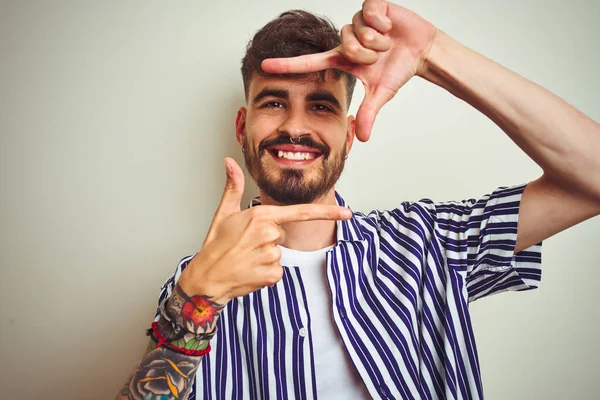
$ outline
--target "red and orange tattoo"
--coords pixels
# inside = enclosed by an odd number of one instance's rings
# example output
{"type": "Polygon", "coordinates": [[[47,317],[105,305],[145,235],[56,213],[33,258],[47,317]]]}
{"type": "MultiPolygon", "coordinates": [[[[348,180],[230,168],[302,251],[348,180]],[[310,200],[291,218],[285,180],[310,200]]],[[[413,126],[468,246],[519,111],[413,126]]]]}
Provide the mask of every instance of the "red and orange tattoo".
{"type": "Polygon", "coordinates": [[[184,327],[190,332],[196,334],[208,334],[212,332],[216,329],[216,323],[219,315],[224,306],[211,300],[211,296],[203,296],[201,295],[190,297],[185,294],[178,284],[176,285],[172,295],[167,304],[167,312],[180,326],[184,327]]]}

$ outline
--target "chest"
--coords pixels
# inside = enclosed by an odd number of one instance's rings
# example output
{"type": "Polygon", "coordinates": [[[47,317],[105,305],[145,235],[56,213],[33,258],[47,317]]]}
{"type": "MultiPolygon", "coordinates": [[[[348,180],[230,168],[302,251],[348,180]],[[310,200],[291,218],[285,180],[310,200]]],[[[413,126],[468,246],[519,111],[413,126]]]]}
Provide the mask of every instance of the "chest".
{"type": "MultiPolygon", "coordinates": [[[[336,343],[319,335],[336,335],[351,364],[373,398],[388,398],[399,394],[406,398],[412,398],[423,390],[424,347],[432,347],[436,354],[444,350],[443,340],[437,345],[428,341],[433,336],[429,333],[444,331],[447,320],[435,310],[448,305],[426,293],[431,290],[439,294],[439,289],[461,284],[449,276],[437,277],[427,257],[418,262],[410,262],[410,255],[347,245],[327,253],[322,270],[305,273],[301,267],[285,266],[283,279],[272,288],[267,288],[234,300],[225,309],[219,323],[219,333],[212,342],[213,350],[203,361],[199,390],[211,391],[220,398],[317,398],[317,372],[324,360],[321,356],[327,350],[323,343],[336,343]]],[[[434,361],[432,369],[443,367],[442,358],[434,361]]]]}

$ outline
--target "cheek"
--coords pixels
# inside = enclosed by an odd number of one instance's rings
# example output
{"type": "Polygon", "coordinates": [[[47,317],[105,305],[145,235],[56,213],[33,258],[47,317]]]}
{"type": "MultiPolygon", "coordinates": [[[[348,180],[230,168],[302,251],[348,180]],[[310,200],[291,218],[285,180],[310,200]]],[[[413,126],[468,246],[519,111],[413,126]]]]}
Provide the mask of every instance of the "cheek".
{"type": "Polygon", "coordinates": [[[267,134],[264,130],[258,129],[255,127],[248,127],[245,134],[244,141],[245,144],[255,151],[257,151],[258,146],[266,139],[272,135],[267,134]]]}
{"type": "Polygon", "coordinates": [[[314,120],[313,125],[314,130],[323,142],[333,150],[342,147],[346,142],[347,125],[345,121],[341,121],[337,116],[330,116],[329,118],[325,117],[314,120]]]}
{"type": "Polygon", "coordinates": [[[259,137],[263,138],[273,134],[275,132],[277,132],[282,122],[281,123],[282,118],[281,118],[276,115],[271,115],[264,113],[253,113],[248,119],[246,123],[246,128],[247,132],[258,138],[259,137]]]}
{"type": "Polygon", "coordinates": [[[344,152],[346,147],[346,139],[345,132],[341,132],[337,131],[334,138],[330,138],[326,143],[330,149],[330,150],[332,154],[336,154],[340,152],[344,152]]]}

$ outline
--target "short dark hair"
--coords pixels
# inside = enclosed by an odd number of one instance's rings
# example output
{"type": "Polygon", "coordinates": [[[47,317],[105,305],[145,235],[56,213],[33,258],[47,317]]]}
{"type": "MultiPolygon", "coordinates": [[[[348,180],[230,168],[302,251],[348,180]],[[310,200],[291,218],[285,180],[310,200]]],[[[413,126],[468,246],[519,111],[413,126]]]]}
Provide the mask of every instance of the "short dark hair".
{"type": "MultiPolygon", "coordinates": [[[[261,68],[262,60],[269,58],[284,58],[328,51],[340,45],[340,37],[334,24],[328,18],[317,16],[305,10],[291,10],[281,14],[261,28],[249,42],[247,46],[241,69],[246,99],[248,99],[250,83],[254,72],[262,76],[269,76],[261,68]]],[[[347,106],[349,107],[357,78],[346,72],[336,69],[326,70],[315,74],[323,80],[327,71],[331,71],[335,79],[346,78],[346,88],[347,106]]],[[[307,75],[288,74],[284,76],[295,76],[299,77],[307,75]]]]}

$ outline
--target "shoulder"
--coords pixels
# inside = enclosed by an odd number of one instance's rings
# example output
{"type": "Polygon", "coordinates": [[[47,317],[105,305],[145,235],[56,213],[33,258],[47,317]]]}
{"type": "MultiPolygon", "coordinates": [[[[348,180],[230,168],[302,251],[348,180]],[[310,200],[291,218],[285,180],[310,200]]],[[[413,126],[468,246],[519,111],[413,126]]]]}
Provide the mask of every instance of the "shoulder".
{"type": "Polygon", "coordinates": [[[354,217],[364,229],[375,229],[380,233],[391,230],[398,231],[414,230],[423,231],[431,231],[435,224],[437,211],[435,202],[428,198],[424,198],[417,201],[405,201],[400,203],[398,207],[391,209],[375,209],[365,214],[360,212],[354,212],[354,217]]]}

